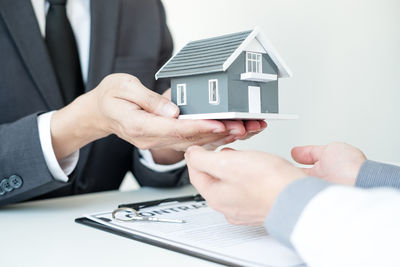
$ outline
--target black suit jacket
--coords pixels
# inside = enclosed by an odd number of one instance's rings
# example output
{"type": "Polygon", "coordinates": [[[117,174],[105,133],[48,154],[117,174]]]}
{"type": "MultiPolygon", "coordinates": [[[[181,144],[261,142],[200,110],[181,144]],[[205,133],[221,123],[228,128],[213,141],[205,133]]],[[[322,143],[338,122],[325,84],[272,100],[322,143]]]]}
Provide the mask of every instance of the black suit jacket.
{"type": "MultiPolygon", "coordinates": [[[[54,180],[46,165],[39,140],[37,118],[38,114],[63,107],[64,105],[54,71],[31,4],[31,0],[0,0],[0,184],[1,188],[0,205],[36,198],[60,196],[117,189],[127,171],[131,170],[141,185],[152,186],[171,186],[187,183],[187,172],[185,168],[166,173],[157,173],[147,168],[140,163],[137,149],[114,135],[97,141],[81,149],[78,165],[67,184],[54,180]]],[[[91,35],[89,69],[86,91],[93,89],[107,74],[118,72],[128,73],[138,77],[145,86],[161,93],[169,87],[169,80],[154,81],[154,74],[166,61],[171,56],[172,40],[166,24],[164,10],[159,0],[91,0],[91,35]]]]}

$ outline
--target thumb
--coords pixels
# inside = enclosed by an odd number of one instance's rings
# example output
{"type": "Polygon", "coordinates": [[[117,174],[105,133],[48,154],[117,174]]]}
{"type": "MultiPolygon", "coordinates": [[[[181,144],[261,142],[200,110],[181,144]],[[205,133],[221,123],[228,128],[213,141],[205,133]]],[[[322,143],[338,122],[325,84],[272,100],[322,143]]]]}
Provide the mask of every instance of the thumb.
{"type": "Polygon", "coordinates": [[[169,100],[171,100],[171,88],[167,89],[162,95],[164,97],[168,99],[169,100]]]}
{"type": "Polygon", "coordinates": [[[311,146],[294,147],[291,152],[292,158],[297,162],[301,164],[314,164],[318,161],[319,161],[325,148],[325,146],[321,146],[309,145],[311,146]]]}
{"type": "Polygon", "coordinates": [[[154,92],[146,88],[144,89],[140,95],[136,103],[143,109],[148,112],[156,114],[161,116],[175,118],[179,115],[179,108],[175,104],[165,97],[154,92]]]}
{"type": "Polygon", "coordinates": [[[141,108],[150,113],[156,114],[161,116],[174,118],[179,115],[179,108],[167,98],[145,87],[136,77],[130,76],[130,81],[123,91],[123,98],[140,106],[141,108]]]}
{"type": "Polygon", "coordinates": [[[191,184],[195,187],[202,196],[207,199],[210,194],[214,189],[218,188],[219,181],[208,174],[200,171],[194,168],[192,168],[189,164],[188,168],[189,176],[191,184]]]}

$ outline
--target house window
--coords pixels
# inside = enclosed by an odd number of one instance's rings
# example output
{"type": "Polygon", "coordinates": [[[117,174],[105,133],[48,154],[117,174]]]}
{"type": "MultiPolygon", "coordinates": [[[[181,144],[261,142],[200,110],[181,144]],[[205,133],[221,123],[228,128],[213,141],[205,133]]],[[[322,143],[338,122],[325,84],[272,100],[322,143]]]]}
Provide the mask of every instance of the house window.
{"type": "Polygon", "coordinates": [[[219,102],[219,95],[218,84],[218,80],[216,79],[211,79],[213,80],[209,80],[209,103],[212,104],[218,104],[219,102]]]}
{"type": "Polygon", "coordinates": [[[186,84],[178,84],[177,87],[177,104],[180,105],[185,105],[187,104],[186,91],[186,84]]]}
{"type": "Polygon", "coordinates": [[[246,72],[261,73],[262,73],[262,57],[261,53],[247,52],[246,55],[246,72]]]}

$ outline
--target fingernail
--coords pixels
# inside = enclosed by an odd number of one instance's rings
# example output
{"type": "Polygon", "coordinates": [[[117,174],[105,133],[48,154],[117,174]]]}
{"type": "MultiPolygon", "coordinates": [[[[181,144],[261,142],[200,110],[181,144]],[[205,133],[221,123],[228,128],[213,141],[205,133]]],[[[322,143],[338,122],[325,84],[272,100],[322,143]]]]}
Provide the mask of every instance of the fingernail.
{"type": "Polygon", "coordinates": [[[268,125],[264,120],[263,123],[264,121],[263,125],[260,124],[262,129],[265,129],[268,125]]]}
{"type": "Polygon", "coordinates": [[[177,106],[170,102],[165,105],[164,106],[162,111],[162,115],[168,117],[175,117],[177,114],[179,110],[177,106]]]}

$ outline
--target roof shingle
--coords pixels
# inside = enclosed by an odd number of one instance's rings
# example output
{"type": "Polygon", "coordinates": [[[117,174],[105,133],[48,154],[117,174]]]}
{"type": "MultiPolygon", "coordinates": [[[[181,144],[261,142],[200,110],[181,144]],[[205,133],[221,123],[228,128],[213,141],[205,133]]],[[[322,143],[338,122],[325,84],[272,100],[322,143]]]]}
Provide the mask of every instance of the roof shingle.
{"type": "Polygon", "coordinates": [[[156,78],[163,78],[184,76],[208,73],[223,71],[223,65],[225,62],[246,39],[250,35],[252,31],[246,31],[237,33],[220,36],[191,42],[186,45],[173,57],[164,65],[156,75],[156,78]]]}

